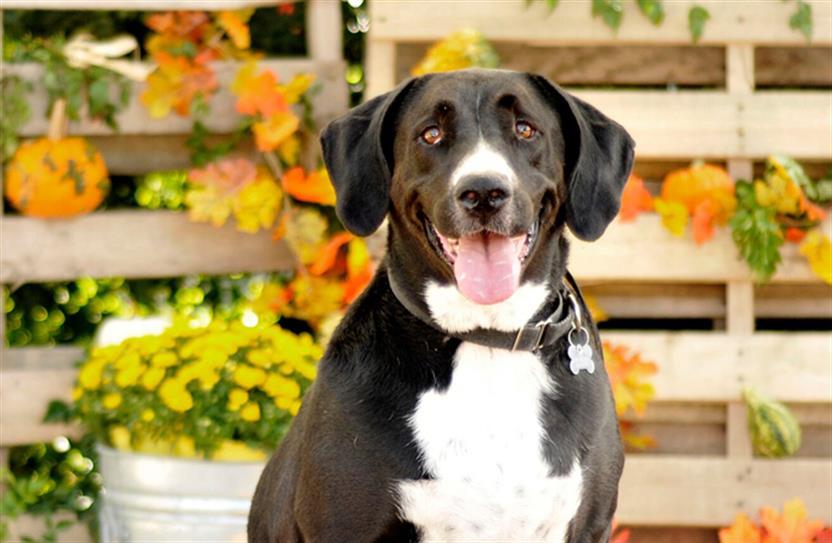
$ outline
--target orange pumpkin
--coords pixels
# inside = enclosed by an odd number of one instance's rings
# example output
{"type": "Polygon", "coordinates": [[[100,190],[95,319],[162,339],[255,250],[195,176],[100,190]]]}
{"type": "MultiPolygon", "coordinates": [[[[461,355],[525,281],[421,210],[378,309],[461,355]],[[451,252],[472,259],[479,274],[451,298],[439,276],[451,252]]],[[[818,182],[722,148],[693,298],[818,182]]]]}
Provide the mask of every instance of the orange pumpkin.
{"type": "Polygon", "coordinates": [[[725,200],[733,201],[734,189],[734,182],[729,173],[723,168],[712,164],[702,163],[695,163],[689,167],[673,171],[667,174],[662,185],[661,196],[663,200],[679,202],[685,206],[691,214],[703,201],[717,199],[721,205],[717,207],[734,207],[725,200]]]}
{"type": "Polygon", "coordinates": [[[108,192],[110,184],[106,167],[101,154],[83,137],[61,137],[63,121],[63,106],[60,100],[55,103],[50,121],[50,136],[24,143],[18,148],[7,167],[5,178],[5,194],[10,203],[24,215],[45,218],[65,218],[91,212],[101,204],[108,192]]]}

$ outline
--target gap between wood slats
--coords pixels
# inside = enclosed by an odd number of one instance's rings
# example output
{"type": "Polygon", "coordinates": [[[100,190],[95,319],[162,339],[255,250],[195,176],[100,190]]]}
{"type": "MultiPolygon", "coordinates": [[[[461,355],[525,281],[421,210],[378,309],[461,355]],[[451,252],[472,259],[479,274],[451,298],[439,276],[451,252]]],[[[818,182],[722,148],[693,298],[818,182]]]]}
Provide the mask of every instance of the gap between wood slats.
{"type": "MultiPolygon", "coordinates": [[[[394,2],[375,2],[370,4],[372,25],[368,47],[372,48],[374,40],[390,40],[400,42],[428,42],[438,40],[461,28],[476,28],[493,41],[512,41],[529,44],[584,45],[614,42],[621,44],[664,44],[689,45],[691,40],[688,24],[688,12],[691,7],[702,3],[691,0],[664,3],[666,15],[662,25],[654,25],[640,13],[634,3],[623,3],[624,17],[620,27],[614,34],[600,19],[591,17],[589,2],[562,2],[553,13],[547,7],[545,1],[527,4],[525,0],[502,1],[478,0],[433,2],[435,9],[427,9],[424,0],[398,0],[394,2]],[[442,17],[436,17],[437,9],[441,12],[442,17]]],[[[711,15],[700,41],[701,45],[726,44],[734,42],[773,45],[777,44],[801,46],[806,45],[805,36],[790,28],[787,23],[794,10],[793,6],[780,2],[705,2],[711,15]]],[[[832,5],[826,0],[810,0],[814,23],[813,44],[832,44],[832,5]]]]}

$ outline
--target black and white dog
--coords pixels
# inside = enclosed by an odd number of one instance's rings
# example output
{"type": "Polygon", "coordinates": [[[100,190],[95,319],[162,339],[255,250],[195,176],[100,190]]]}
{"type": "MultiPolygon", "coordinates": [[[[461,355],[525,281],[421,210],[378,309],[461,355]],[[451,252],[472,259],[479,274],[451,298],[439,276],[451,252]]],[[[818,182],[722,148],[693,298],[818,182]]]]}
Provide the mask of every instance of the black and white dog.
{"type": "Polygon", "coordinates": [[[541,76],[507,71],[469,70],[416,78],[356,108],[329,125],[322,134],[324,157],[337,193],[339,217],[352,232],[367,236],[389,218],[388,253],[370,286],[352,306],[333,337],[294,425],[261,477],[249,516],[250,543],[462,541],[604,542],[609,539],[623,457],[613,401],[595,327],[566,268],[568,244],[563,233],[567,225],[579,239],[597,240],[619,209],[621,191],[632,165],[634,142],[622,127],[541,76]]]}

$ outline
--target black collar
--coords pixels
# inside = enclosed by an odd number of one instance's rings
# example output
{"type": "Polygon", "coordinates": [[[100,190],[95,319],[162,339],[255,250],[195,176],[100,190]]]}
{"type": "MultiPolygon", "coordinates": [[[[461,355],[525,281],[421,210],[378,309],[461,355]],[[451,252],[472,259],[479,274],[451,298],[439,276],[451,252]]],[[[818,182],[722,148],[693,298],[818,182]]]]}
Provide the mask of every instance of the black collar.
{"type": "Polygon", "coordinates": [[[466,332],[457,332],[453,333],[443,330],[424,309],[409,299],[388,269],[387,275],[391,290],[400,303],[412,314],[428,325],[446,335],[465,341],[489,347],[517,351],[536,352],[551,345],[574,329],[578,330],[582,329],[580,293],[572,275],[567,271],[559,287],[537,314],[524,326],[515,332],[506,332],[490,329],[479,328],[466,332]]]}

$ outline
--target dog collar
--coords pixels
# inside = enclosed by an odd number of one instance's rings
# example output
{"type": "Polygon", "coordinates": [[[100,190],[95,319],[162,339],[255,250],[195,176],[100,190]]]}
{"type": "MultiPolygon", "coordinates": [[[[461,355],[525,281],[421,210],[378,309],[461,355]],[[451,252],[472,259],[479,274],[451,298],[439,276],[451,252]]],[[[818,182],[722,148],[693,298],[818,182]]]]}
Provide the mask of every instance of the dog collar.
{"type": "Polygon", "coordinates": [[[450,333],[440,328],[426,311],[407,297],[395,278],[388,270],[388,282],[395,297],[409,312],[426,324],[450,337],[488,347],[516,351],[538,352],[566,336],[569,343],[570,370],[576,374],[582,369],[593,373],[592,350],[589,346],[590,335],[583,323],[579,292],[571,275],[567,272],[553,299],[527,324],[515,332],[506,332],[490,329],[477,329],[466,332],[450,333]]]}

